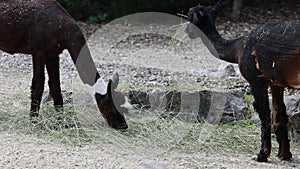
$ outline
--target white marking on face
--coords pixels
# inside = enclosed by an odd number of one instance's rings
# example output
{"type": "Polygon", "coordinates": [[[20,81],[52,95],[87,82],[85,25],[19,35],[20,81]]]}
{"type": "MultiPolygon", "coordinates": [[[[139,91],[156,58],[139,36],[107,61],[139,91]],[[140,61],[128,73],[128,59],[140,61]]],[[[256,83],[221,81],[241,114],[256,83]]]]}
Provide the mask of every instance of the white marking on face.
{"type": "Polygon", "coordinates": [[[107,83],[101,78],[100,77],[94,85],[93,88],[94,88],[94,92],[103,95],[107,94],[107,83]]]}
{"type": "Polygon", "coordinates": [[[133,106],[129,103],[129,99],[125,96],[125,103],[122,105],[119,106],[125,108],[129,109],[133,109],[133,106]]]}

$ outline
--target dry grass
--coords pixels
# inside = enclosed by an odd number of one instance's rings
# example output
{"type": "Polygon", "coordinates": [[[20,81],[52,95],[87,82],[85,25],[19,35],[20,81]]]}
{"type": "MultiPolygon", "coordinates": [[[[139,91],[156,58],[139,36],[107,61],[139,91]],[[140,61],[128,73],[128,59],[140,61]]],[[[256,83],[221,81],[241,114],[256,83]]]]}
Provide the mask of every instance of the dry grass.
{"type": "MultiPolygon", "coordinates": [[[[258,152],[260,143],[260,128],[249,120],[223,125],[213,125],[206,123],[194,123],[182,121],[175,117],[158,115],[155,111],[137,110],[128,114],[126,117],[129,125],[129,129],[125,131],[117,131],[110,128],[99,114],[89,96],[85,94],[74,95],[74,105],[66,105],[63,111],[59,112],[55,110],[50,102],[43,105],[40,112],[40,116],[36,119],[38,123],[32,124],[29,119],[28,114],[29,100],[26,94],[6,94],[1,97],[0,122],[1,132],[26,134],[32,137],[61,143],[67,146],[75,147],[90,147],[105,148],[112,156],[121,157],[114,161],[110,161],[109,165],[119,168],[124,166],[123,160],[118,161],[126,156],[129,160],[137,161],[142,160],[138,164],[144,165],[146,160],[150,163],[165,162],[169,167],[176,168],[200,168],[196,166],[204,165],[201,157],[205,157],[205,164],[222,164],[222,160],[231,156],[239,158],[239,154],[250,159],[258,152]]],[[[271,158],[275,158],[278,146],[273,136],[273,154],[271,158]]],[[[292,151],[296,151],[295,144],[292,151]]]]}
{"type": "MultiPolygon", "coordinates": [[[[198,166],[205,166],[209,168],[215,168],[221,164],[228,163],[237,159],[245,157],[247,161],[258,152],[260,143],[260,127],[248,120],[225,125],[213,125],[206,123],[193,123],[179,120],[176,116],[161,116],[157,111],[145,110],[136,110],[126,115],[129,127],[126,131],[118,131],[111,129],[100,115],[89,95],[81,91],[82,87],[78,89],[73,89],[74,93],[73,97],[74,105],[67,104],[62,112],[55,111],[51,102],[42,105],[40,116],[36,119],[38,123],[32,124],[28,116],[30,100],[27,91],[22,88],[16,88],[7,92],[4,90],[0,91],[2,96],[0,99],[0,132],[27,135],[34,139],[25,140],[26,143],[37,144],[34,140],[44,140],[70,147],[77,149],[84,147],[98,149],[104,149],[109,155],[115,159],[106,164],[110,168],[128,168],[128,161],[134,164],[133,166],[155,163],[164,163],[171,168],[206,168],[198,166]]],[[[273,136],[273,152],[271,158],[274,161],[278,146],[273,136]]],[[[299,145],[292,143],[292,151],[295,155],[299,154],[299,145]]]]}
{"type": "Polygon", "coordinates": [[[38,123],[32,124],[28,116],[28,105],[29,99],[24,95],[3,95],[1,101],[0,118],[1,122],[0,126],[3,131],[27,134],[45,138],[59,140],[63,143],[70,144],[75,146],[92,143],[120,145],[120,149],[129,149],[144,152],[143,148],[146,148],[153,153],[165,153],[170,151],[205,152],[228,152],[233,153],[237,152],[252,153],[256,152],[259,144],[259,127],[249,121],[245,121],[226,125],[213,125],[205,123],[194,123],[182,121],[175,117],[164,117],[152,112],[136,111],[126,115],[130,129],[120,132],[109,128],[92,103],[88,105],[76,107],[68,106],[64,108],[61,112],[57,112],[50,103],[44,104],[41,109],[39,117],[35,119],[38,123]]]}

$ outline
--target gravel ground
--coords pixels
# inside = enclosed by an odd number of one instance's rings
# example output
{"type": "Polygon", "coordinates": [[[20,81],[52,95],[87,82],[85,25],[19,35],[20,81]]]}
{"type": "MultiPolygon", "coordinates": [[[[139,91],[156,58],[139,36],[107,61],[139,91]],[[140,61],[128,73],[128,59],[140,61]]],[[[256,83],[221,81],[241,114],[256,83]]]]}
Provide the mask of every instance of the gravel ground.
{"type": "MultiPolygon", "coordinates": [[[[214,58],[199,39],[193,40],[188,39],[183,33],[176,34],[182,26],[169,24],[136,25],[126,22],[116,25],[107,24],[99,32],[92,34],[99,26],[80,23],[89,38],[89,45],[97,66],[106,80],[117,70],[121,76],[120,90],[142,88],[146,89],[157,88],[168,88],[191,89],[208,88],[229,89],[233,88],[246,90],[247,84],[240,76],[235,65],[236,74],[228,78],[224,70],[228,64],[214,58]]],[[[46,139],[39,139],[34,136],[17,134],[1,130],[0,151],[0,168],[138,168],[138,166],[146,166],[141,168],[147,168],[156,163],[161,163],[156,168],[172,167],[173,159],[166,157],[149,158],[146,154],[144,156],[136,155],[132,152],[124,155],[117,154],[108,147],[101,147],[92,144],[81,147],[71,147],[55,142],[51,142],[46,139]],[[118,161],[117,166],[114,160],[118,161]]],[[[29,96],[32,64],[30,56],[21,54],[10,55],[0,52],[0,91],[1,95],[10,95],[11,93],[26,92],[29,96]]],[[[258,23],[263,23],[267,21],[282,21],[300,18],[297,12],[283,7],[277,10],[259,9],[249,7],[244,10],[240,23],[234,23],[222,18],[218,19],[218,28],[225,37],[232,38],[248,32],[258,23]]],[[[251,157],[242,154],[238,155],[228,154],[195,154],[197,167],[193,168],[299,168],[299,150],[293,162],[282,162],[273,157],[269,163],[259,163],[251,161],[251,157]]],[[[72,90],[72,84],[76,76],[75,68],[67,52],[65,50],[61,58],[61,69],[62,87],[68,90],[72,90]]],[[[176,168],[185,168],[184,154],[179,153],[176,168]]]]}

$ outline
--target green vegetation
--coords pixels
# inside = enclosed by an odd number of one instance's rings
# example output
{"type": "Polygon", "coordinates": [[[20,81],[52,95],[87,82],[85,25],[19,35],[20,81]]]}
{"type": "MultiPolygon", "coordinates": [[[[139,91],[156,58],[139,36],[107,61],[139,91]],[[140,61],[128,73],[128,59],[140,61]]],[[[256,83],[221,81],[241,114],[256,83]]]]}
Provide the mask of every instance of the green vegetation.
{"type": "MultiPolygon", "coordinates": [[[[88,22],[108,22],[114,19],[130,14],[141,12],[162,12],[176,15],[178,13],[182,13],[186,14],[188,9],[192,6],[199,5],[197,4],[205,5],[209,5],[214,4],[219,0],[191,0],[187,1],[177,0],[167,0],[163,1],[159,0],[143,0],[145,1],[137,0],[57,0],[75,19],[88,22]]],[[[274,4],[280,2],[275,0],[259,0],[247,1],[235,0],[232,6],[233,13],[232,14],[233,19],[237,21],[242,9],[246,6],[259,6],[270,7],[270,3],[274,4]]],[[[287,0],[286,3],[291,7],[295,7],[296,1],[298,0],[287,0]]]]}
{"type": "MultiPolygon", "coordinates": [[[[98,22],[109,21],[116,18],[135,13],[140,12],[162,12],[174,14],[180,13],[184,11],[186,12],[189,7],[199,4],[200,0],[185,1],[179,0],[168,0],[164,1],[158,0],[149,0],[145,1],[135,0],[103,0],[99,1],[91,0],[57,0],[75,19],[80,20],[91,22],[98,22]]],[[[207,4],[213,2],[215,0],[201,0],[201,4],[207,4]]]]}
{"type": "Polygon", "coordinates": [[[249,108],[248,115],[249,117],[253,117],[254,115],[254,111],[252,107],[252,106],[254,99],[252,95],[250,94],[245,93],[244,96],[244,98],[246,102],[247,103],[249,108]]]}

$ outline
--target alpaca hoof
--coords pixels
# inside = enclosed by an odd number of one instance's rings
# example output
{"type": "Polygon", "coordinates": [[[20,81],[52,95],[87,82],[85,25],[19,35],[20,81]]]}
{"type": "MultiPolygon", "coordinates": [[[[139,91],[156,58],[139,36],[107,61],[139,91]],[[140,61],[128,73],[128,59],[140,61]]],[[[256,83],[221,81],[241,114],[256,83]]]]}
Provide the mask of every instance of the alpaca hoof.
{"type": "Polygon", "coordinates": [[[268,162],[268,159],[266,158],[258,157],[254,157],[254,160],[258,162],[268,162]]]}
{"type": "Polygon", "coordinates": [[[32,111],[29,113],[30,120],[32,124],[37,124],[38,122],[38,112],[32,111]]]}
{"type": "Polygon", "coordinates": [[[30,120],[32,124],[36,124],[40,121],[38,121],[38,116],[32,116],[31,115],[30,120]]]}
{"type": "Polygon", "coordinates": [[[255,157],[252,159],[258,162],[268,162],[268,156],[270,155],[263,154],[261,153],[256,156],[258,157],[255,157]]]}
{"type": "Polygon", "coordinates": [[[32,119],[38,117],[38,112],[30,112],[29,115],[30,118],[32,119]]]}
{"type": "Polygon", "coordinates": [[[292,159],[292,154],[290,152],[286,152],[288,153],[285,153],[277,155],[277,156],[280,160],[289,161],[292,159]]]}
{"type": "Polygon", "coordinates": [[[56,105],[54,106],[56,111],[59,112],[63,112],[64,108],[63,110],[63,105],[56,105]]]}

